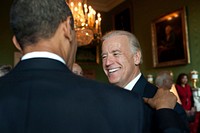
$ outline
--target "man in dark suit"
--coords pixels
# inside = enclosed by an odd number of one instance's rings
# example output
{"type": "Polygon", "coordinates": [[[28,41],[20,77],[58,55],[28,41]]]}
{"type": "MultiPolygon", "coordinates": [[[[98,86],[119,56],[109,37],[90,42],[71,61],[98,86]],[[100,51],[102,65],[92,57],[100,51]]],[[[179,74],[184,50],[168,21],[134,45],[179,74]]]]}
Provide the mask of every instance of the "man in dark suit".
{"type": "MultiPolygon", "coordinates": [[[[142,62],[142,57],[141,48],[139,43],[136,37],[132,34],[126,31],[115,30],[110,32],[103,36],[102,41],[103,39],[102,48],[102,63],[104,71],[108,78],[109,82],[116,85],[124,88],[131,91],[131,93],[135,93],[135,92],[141,96],[141,97],[150,98],[154,97],[157,91],[157,87],[156,87],[152,84],[149,83],[141,73],[140,70],[140,65],[142,62]]],[[[144,127],[145,127],[143,131],[146,133],[154,133],[160,131],[160,129],[157,124],[155,119],[156,119],[155,109],[150,107],[149,105],[145,104],[144,107],[144,127]]],[[[175,110],[170,110],[174,113],[178,113],[181,118],[183,119],[182,123],[184,132],[185,131],[186,133],[188,130],[187,124],[185,123],[186,119],[185,120],[186,116],[185,113],[182,107],[178,104],[177,103],[174,109],[175,110]]],[[[170,115],[162,114],[169,118],[168,120],[166,120],[162,127],[168,126],[173,123],[175,126],[177,121],[171,119],[170,120],[170,115]]]]}
{"type": "MultiPolygon", "coordinates": [[[[64,0],[14,0],[11,10],[11,27],[14,33],[13,40],[14,45],[24,54],[17,66],[6,75],[0,78],[0,132],[3,133],[141,133],[143,128],[143,103],[141,98],[135,93],[131,94],[127,91],[115,86],[109,85],[86,79],[72,73],[71,69],[74,62],[77,47],[73,25],[73,18],[68,6],[64,0]]],[[[161,108],[172,108],[169,106],[163,106],[163,103],[155,98],[146,101],[153,106],[158,109],[157,114],[158,125],[165,120],[160,114],[167,111],[161,108]]],[[[174,99],[172,95],[165,95],[173,98],[174,99]]]]}
{"type": "MultiPolygon", "coordinates": [[[[145,77],[142,74],[141,76],[131,91],[132,92],[136,92],[143,97],[150,98],[154,96],[157,90],[157,87],[147,81],[145,77]]],[[[156,122],[152,122],[154,121],[155,110],[154,109],[149,107],[149,106],[145,104],[144,109],[145,115],[144,113],[145,123],[145,131],[149,131],[153,133],[156,131],[158,126],[157,127],[156,122]]],[[[174,112],[175,111],[178,113],[182,120],[184,128],[185,131],[183,132],[187,132],[189,133],[189,129],[187,121],[185,112],[181,106],[178,102],[174,108],[174,112]]],[[[175,122],[177,121],[168,120],[170,121],[166,121],[166,123],[162,123],[164,124],[163,126],[167,125],[167,123],[168,122],[175,122]]],[[[168,117],[168,116],[169,115],[165,116],[168,117]]]]}
{"type": "Polygon", "coordinates": [[[70,9],[64,0],[14,0],[11,8],[10,17],[11,27],[14,33],[13,42],[17,49],[23,53],[21,60],[13,70],[8,74],[0,79],[0,132],[3,133],[139,133],[142,129],[142,120],[143,114],[142,99],[137,95],[132,96],[126,91],[118,87],[100,83],[90,80],[84,78],[76,75],[70,70],[74,61],[77,47],[74,28],[73,18],[70,9]],[[134,109],[137,113],[129,112],[134,109]]]}

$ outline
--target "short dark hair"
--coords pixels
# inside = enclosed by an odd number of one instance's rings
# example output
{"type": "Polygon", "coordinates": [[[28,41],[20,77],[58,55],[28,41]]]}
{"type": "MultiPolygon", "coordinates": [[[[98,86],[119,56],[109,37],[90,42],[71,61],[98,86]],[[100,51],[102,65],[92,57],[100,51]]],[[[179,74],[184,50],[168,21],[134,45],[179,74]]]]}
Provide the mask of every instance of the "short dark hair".
{"type": "Polygon", "coordinates": [[[185,75],[188,79],[188,75],[185,73],[180,73],[178,76],[176,83],[176,84],[181,85],[182,84],[181,80],[185,75]]]}
{"type": "Polygon", "coordinates": [[[14,0],[10,11],[10,24],[14,34],[22,49],[25,47],[23,46],[30,45],[36,43],[40,40],[43,39],[47,39],[53,36],[55,33],[60,23],[66,20],[68,16],[71,16],[71,24],[72,30],[74,25],[73,18],[72,14],[70,9],[65,1],[66,0],[14,0]]]}

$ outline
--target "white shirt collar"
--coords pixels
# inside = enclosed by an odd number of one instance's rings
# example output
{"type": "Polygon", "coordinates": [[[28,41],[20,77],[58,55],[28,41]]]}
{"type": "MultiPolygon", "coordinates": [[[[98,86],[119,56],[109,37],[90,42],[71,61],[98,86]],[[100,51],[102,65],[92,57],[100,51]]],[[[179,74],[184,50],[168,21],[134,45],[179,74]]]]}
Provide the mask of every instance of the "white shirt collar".
{"type": "Polygon", "coordinates": [[[53,53],[48,52],[44,51],[46,52],[43,51],[41,52],[31,52],[24,55],[21,59],[22,60],[24,60],[34,58],[48,58],[57,60],[65,64],[66,64],[64,60],[59,56],[53,53]]]}
{"type": "Polygon", "coordinates": [[[141,76],[141,73],[139,73],[135,78],[124,87],[124,89],[131,91],[141,76]]]}

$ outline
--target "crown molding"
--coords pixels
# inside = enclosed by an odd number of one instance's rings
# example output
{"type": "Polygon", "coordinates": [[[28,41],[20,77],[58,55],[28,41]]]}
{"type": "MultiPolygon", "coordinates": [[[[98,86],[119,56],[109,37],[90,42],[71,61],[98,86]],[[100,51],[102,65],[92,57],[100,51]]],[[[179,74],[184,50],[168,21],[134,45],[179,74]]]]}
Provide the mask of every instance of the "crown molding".
{"type": "Polygon", "coordinates": [[[125,1],[126,0],[88,0],[88,5],[91,5],[95,10],[104,12],[108,12],[109,11],[118,5],[125,1]]]}

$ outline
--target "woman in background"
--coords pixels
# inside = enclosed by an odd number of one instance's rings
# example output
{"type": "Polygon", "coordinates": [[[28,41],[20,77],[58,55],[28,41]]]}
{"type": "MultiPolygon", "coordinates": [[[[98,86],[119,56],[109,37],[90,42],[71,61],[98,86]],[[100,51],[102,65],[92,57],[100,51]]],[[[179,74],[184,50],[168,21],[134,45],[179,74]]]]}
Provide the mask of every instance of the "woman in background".
{"type": "Polygon", "coordinates": [[[191,132],[192,133],[197,133],[198,123],[195,118],[195,110],[193,97],[192,92],[191,86],[188,83],[188,75],[184,73],[183,73],[179,74],[179,75],[177,79],[176,85],[175,86],[179,95],[182,105],[185,110],[187,115],[190,128],[191,132]]]}

